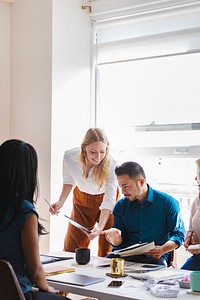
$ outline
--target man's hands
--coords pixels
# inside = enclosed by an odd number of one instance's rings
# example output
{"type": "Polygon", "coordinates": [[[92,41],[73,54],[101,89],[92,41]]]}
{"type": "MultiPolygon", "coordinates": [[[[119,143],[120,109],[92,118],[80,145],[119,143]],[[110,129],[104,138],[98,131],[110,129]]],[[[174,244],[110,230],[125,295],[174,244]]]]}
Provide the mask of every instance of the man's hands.
{"type": "Polygon", "coordinates": [[[145,254],[149,255],[154,258],[157,259],[159,259],[162,255],[164,252],[164,250],[162,246],[155,246],[155,248],[151,250],[146,253],[145,254]]]}
{"type": "Polygon", "coordinates": [[[108,242],[115,246],[117,246],[121,244],[122,242],[121,231],[119,229],[115,228],[110,228],[110,229],[102,231],[102,234],[105,234],[105,237],[108,242]]]}

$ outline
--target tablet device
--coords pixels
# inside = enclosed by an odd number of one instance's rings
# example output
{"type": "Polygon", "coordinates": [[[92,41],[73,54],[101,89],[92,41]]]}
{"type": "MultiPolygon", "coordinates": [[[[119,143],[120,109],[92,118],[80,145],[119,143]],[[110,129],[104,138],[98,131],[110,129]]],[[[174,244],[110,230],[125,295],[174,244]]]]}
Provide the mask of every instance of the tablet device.
{"type": "Polygon", "coordinates": [[[59,257],[55,256],[45,255],[40,254],[40,260],[42,264],[52,263],[55,262],[64,260],[73,259],[73,257],[59,257]]]}
{"type": "Polygon", "coordinates": [[[72,225],[82,230],[88,232],[86,233],[91,233],[91,231],[86,227],[85,227],[72,219],[66,215],[64,215],[69,221],[72,225]]]}
{"type": "Polygon", "coordinates": [[[106,279],[104,278],[98,277],[94,277],[80,274],[72,273],[64,273],[62,274],[54,275],[47,278],[48,281],[52,281],[57,282],[71,284],[71,285],[86,286],[104,281],[106,279]]]}

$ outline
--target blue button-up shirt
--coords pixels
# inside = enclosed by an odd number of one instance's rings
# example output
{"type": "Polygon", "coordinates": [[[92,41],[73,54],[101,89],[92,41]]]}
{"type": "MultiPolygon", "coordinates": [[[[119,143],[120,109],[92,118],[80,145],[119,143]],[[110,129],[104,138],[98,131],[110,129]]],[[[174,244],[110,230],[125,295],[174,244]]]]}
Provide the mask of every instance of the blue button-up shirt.
{"type": "MultiPolygon", "coordinates": [[[[169,240],[174,241],[179,246],[181,245],[184,239],[184,224],[180,213],[180,209],[178,201],[168,194],[152,189],[148,184],[148,193],[147,197],[143,202],[135,201],[131,201],[125,197],[118,201],[115,206],[113,213],[114,213],[114,223],[113,227],[121,230],[122,234],[122,243],[118,246],[113,248],[113,250],[120,249],[130,246],[137,243],[150,242],[154,241],[156,245],[162,245],[169,240]]],[[[168,259],[169,253],[162,255],[167,261],[168,259]]]]}

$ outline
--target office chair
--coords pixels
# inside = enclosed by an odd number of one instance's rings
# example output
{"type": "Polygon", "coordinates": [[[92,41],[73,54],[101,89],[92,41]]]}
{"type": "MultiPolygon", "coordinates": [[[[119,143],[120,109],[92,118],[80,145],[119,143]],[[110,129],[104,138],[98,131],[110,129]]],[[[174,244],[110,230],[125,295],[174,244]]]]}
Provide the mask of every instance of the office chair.
{"type": "Polygon", "coordinates": [[[15,273],[11,265],[8,261],[2,260],[0,260],[0,299],[3,300],[25,300],[25,298],[22,291],[18,281],[15,273]]]}
{"type": "Polygon", "coordinates": [[[176,262],[176,254],[175,250],[172,250],[170,253],[170,255],[168,263],[168,267],[176,268],[177,267],[176,262]]]}

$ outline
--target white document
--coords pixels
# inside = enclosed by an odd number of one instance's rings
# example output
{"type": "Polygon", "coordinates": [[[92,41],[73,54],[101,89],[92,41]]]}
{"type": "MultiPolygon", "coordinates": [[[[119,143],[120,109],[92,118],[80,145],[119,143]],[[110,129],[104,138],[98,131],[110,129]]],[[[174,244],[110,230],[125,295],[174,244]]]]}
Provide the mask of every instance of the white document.
{"type": "Polygon", "coordinates": [[[143,279],[153,278],[157,280],[159,282],[166,280],[174,279],[183,278],[189,275],[189,272],[185,270],[175,269],[167,268],[166,268],[159,270],[151,271],[147,273],[141,273],[133,274],[129,274],[129,276],[133,278],[142,280],[143,279]]]}
{"type": "Polygon", "coordinates": [[[133,255],[140,255],[145,253],[155,248],[155,243],[153,242],[149,242],[144,243],[141,243],[135,244],[125,248],[118,250],[113,250],[115,251],[109,253],[116,255],[120,255],[122,257],[133,255]]]}
{"type": "Polygon", "coordinates": [[[195,245],[191,245],[186,249],[190,251],[191,250],[200,250],[200,244],[193,244],[195,245]]]}

